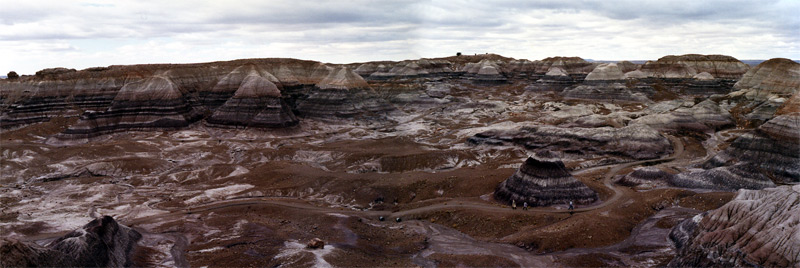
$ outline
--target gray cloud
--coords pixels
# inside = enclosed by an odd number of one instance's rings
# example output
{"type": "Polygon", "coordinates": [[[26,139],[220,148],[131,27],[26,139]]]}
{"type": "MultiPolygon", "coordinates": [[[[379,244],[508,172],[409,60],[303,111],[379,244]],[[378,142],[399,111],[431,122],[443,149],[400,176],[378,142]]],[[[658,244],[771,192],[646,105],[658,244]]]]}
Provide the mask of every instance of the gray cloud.
{"type": "Polygon", "coordinates": [[[188,62],[205,60],[213,55],[200,57],[197,53],[188,54],[179,49],[171,51],[165,46],[212,53],[220,57],[249,57],[278,56],[342,62],[387,59],[399,60],[408,57],[449,55],[455,51],[494,52],[510,56],[536,59],[556,55],[575,55],[589,58],[628,59],[656,58],[667,54],[690,53],[721,53],[743,58],[785,57],[800,58],[800,1],[720,1],[675,0],[669,1],[617,0],[613,1],[509,1],[425,1],[211,1],[199,3],[195,1],[122,1],[106,2],[87,0],[81,2],[61,1],[0,1],[0,50],[14,52],[0,61],[0,69],[18,68],[27,72],[57,65],[90,66],[114,64],[142,63],[143,58],[130,51],[152,49],[150,60],[161,62],[188,62]]]}

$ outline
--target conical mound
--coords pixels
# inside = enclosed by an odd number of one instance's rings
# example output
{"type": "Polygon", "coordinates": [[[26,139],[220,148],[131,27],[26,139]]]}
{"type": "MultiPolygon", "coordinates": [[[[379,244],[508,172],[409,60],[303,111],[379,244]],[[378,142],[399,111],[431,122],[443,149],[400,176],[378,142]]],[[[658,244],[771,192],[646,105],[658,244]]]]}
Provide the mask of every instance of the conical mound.
{"type": "Polygon", "coordinates": [[[494,194],[497,200],[509,203],[513,200],[520,204],[526,202],[532,206],[546,206],[556,204],[564,204],[572,201],[576,204],[586,204],[594,202],[598,199],[598,194],[570,175],[562,161],[555,157],[553,153],[545,151],[528,158],[516,173],[498,185],[494,194]]]}
{"type": "Polygon", "coordinates": [[[210,109],[215,109],[223,104],[235,94],[239,91],[247,78],[253,75],[260,76],[271,82],[279,82],[278,78],[267,72],[260,69],[253,65],[243,65],[234,69],[229,73],[220,78],[214,86],[206,90],[202,90],[198,92],[201,102],[210,109]]]}
{"type": "Polygon", "coordinates": [[[283,127],[297,124],[298,120],[284,101],[281,100],[281,94],[277,86],[266,78],[261,76],[257,72],[253,72],[244,78],[240,86],[236,91],[233,97],[229,99],[219,108],[207,120],[208,125],[220,127],[283,127]]]}
{"type": "Polygon", "coordinates": [[[344,89],[367,88],[368,84],[363,78],[348,68],[339,68],[338,70],[334,70],[330,71],[326,77],[317,84],[318,89],[344,89]]]}
{"type": "Polygon", "coordinates": [[[319,82],[315,86],[313,90],[306,99],[300,101],[297,106],[297,110],[304,116],[329,118],[332,117],[357,117],[368,114],[379,114],[395,109],[389,103],[377,96],[376,92],[372,90],[364,79],[350,69],[345,67],[335,69],[327,69],[328,74],[319,82]]]}

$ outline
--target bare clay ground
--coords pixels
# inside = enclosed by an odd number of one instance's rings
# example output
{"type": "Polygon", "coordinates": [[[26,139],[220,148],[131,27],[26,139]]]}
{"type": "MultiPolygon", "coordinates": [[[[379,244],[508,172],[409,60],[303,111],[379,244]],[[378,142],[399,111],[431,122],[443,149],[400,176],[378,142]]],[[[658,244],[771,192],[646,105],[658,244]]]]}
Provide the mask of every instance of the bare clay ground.
{"type": "MultiPolygon", "coordinates": [[[[563,205],[514,211],[490,197],[497,184],[510,176],[529,153],[519,147],[466,146],[465,138],[490,128],[511,129],[528,124],[555,123],[573,116],[561,109],[561,114],[544,111],[545,101],[529,99],[519,92],[524,85],[515,84],[484,91],[464,86],[453,89],[460,102],[433,108],[401,107],[402,114],[384,122],[333,123],[311,120],[289,130],[224,130],[208,128],[200,122],[183,131],[118,133],[81,145],[58,147],[43,144],[44,139],[76,121],[72,118],[59,119],[2,133],[0,192],[1,207],[0,228],[5,236],[44,243],[87,222],[96,214],[110,215],[144,233],[141,261],[154,266],[363,266],[581,266],[636,265],[651,266],[661,264],[672,254],[663,240],[666,231],[680,220],[717,207],[731,199],[732,193],[697,193],[691,190],[666,188],[641,192],[611,183],[611,177],[629,172],[633,167],[649,163],[673,169],[707,155],[702,142],[693,137],[672,138],[676,154],[665,159],[582,169],[572,174],[599,194],[601,202],[577,208],[574,214],[568,213],[563,205]],[[328,245],[322,250],[305,249],[305,242],[320,237],[328,245]],[[645,237],[654,243],[637,244],[632,237],[645,237]]],[[[610,113],[604,104],[572,100],[568,105],[584,105],[599,113],[610,113]]],[[[584,159],[565,159],[567,166],[579,167],[584,159]]],[[[618,111],[637,111],[642,108],[629,104],[618,111]]]]}

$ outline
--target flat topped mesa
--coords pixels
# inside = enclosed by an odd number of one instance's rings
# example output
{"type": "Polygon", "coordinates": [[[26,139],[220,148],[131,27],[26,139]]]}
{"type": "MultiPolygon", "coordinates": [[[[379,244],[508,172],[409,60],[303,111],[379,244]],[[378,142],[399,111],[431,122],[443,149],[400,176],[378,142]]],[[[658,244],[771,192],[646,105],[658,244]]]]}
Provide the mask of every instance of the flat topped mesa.
{"type": "Polygon", "coordinates": [[[729,79],[739,79],[749,69],[748,65],[731,56],[721,55],[711,55],[689,54],[683,55],[670,55],[659,58],[657,62],[668,64],[682,64],[690,67],[698,73],[707,72],[716,78],[729,79]]]}
{"type": "Polygon", "coordinates": [[[571,201],[577,204],[589,204],[598,200],[598,194],[576,179],[568,172],[562,161],[549,151],[541,151],[528,158],[520,168],[510,177],[497,186],[494,195],[497,200],[508,203],[515,201],[519,204],[526,202],[532,206],[546,206],[556,204],[565,204],[571,201]]]}
{"type": "Polygon", "coordinates": [[[211,126],[226,127],[282,127],[294,125],[298,123],[296,116],[292,113],[291,109],[281,98],[281,93],[277,86],[267,78],[255,71],[251,71],[241,82],[234,95],[224,103],[221,107],[214,111],[213,115],[207,119],[207,124],[211,126]]]}

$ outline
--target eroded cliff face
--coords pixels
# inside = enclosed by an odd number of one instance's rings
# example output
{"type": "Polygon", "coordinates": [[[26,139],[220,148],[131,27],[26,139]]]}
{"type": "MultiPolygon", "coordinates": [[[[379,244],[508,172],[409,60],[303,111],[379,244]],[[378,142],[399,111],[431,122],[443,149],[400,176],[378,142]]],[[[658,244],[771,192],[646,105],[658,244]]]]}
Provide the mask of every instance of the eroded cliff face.
{"type": "Polygon", "coordinates": [[[5,267],[128,267],[134,265],[132,258],[137,243],[142,237],[140,233],[117,222],[110,216],[105,216],[93,220],[84,226],[63,236],[44,246],[31,243],[12,240],[0,240],[0,266],[5,267]]]}
{"type": "Polygon", "coordinates": [[[237,86],[236,90],[233,96],[227,99],[221,107],[215,110],[213,114],[206,120],[209,126],[226,127],[285,127],[297,124],[298,120],[287,104],[281,98],[281,93],[276,84],[269,80],[275,76],[265,76],[252,70],[248,75],[240,79],[237,77],[238,82],[226,83],[237,86]]]}
{"type": "Polygon", "coordinates": [[[666,156],[672,152],[672,148],[668,139],[650,127],[643,125],[630,125],[622,128],[601,127],[597,128],[585,128],[577,127],[567,128],[548,126],[537,126],[523,127],[517,130],[491,131],[479,133],[469,139],[468,143],[479,145],[483,144],[492,146],[501,145],[517,145],[531,150],[542,149],[565,152],[566,154],[575,153],[583,157],[593,157],[602,156],[604,160],[613,162],[616,156],[621,156],[625,159],[651,159],[666,156]]]}
{"type": "Polygon", "coordinates": [[[800,113],[791,113],[793,114],[780,115],[770,120],[751,133],[745,133],[735,140],[728,148],[716,155],[704,164],[704,167],[712,170],[734,166],[744,168],[754,175],[747,177],[760,178],[769,186],[773,180],[778,183],[793,183],[800,182],[800,113]]]}
{"type": "Polygon", "coordinates": [[[294,126],[299,122],[296,113],[309,118],[319,117],[354,118],[364,114],[383,113],[395,109],[387,102],[376,97],[376,93],[360,75],[345,67],[316,62],[287,59],[256,59],[196,64],[115,66],[77,71],[49,71],[14,81],[1,81],[0,92],[4,103],[0,123],[2,129],[11,129],[60,117],[80,117],[80,121],[49,141],[53,144],[66,144],[85,141],[107,134],[124,131],[172,130],[186,127],[204,119],[212,127],[248,127],[269,128],[294,126]]]}
{"type": "Polygon", "coordinates": [[[670,263],[670,267],[709,267],[713,266],[726,267],[760,266],[767,267],[795,267],[800,265],[800,185],[784,186],[759,190],[740,190],[735,199],[719,208],[696,216],[683,222],[671,230],[670,237],[678,250],[678,254],[670,263]]]}
{"type": "MultiPolygon", "coordinates": [[[[660,58],[657,62],[662,64],[673,65],[683,65],[690,68],[685,68],[686,71],[693,76],[702,73],[707,73],[708,77],[735,80],[741,78],[743,74],[748,71],[749,66],[733,57],[724,55],[709,55],[688,54],[675,56],[671,55],[660,58]]],[[[678,70],[679,68],[673,69],[678,70]]],[[[663,73],[667,74],[668,72],[663,73]]]]}
{"type": "MultiPolygon", "coordinates": [[[[715,55],[696,55],[668,56],[657,61],[640,66],[629,62],[614,64],[601,64],[589,62],[577,57],[552,57],[534,61],[513,59],[491,54],[414,60],[398,62],[375,62],[341,65],[290,59],[253,59],[193,64],[176,64],[113,66],[76,71],[69,69],[50,69],[41,71],[35,76],[0,83],[0,91],[4,104],[0,122],[0,127],[8,129],[45,121],[55,117],[105,114],[111,116],[108,112],[112,105],[120,106],[118,95],[125,86],[147,82],[160,77],[166,79],[190,107],[209,118],[236,94],[244,79],[254,73],[276,86],[285,105],[275,100],[270,100],[272,123],[264,124],[231,123],[236,126],[280,127],[294,125],[293,120],[284,110],[286,106],[300,117],[352,117],[361,115],[360,110],[370,114],[393,110],[390,106],[375,98],[376,93],[367,81],[378,82],[401,83],[423,79],[461,78],[477,85],[493,85],[522,82],[528,84],[528,89],[536,91],[553,91],[567,98],[640,102],[659,97],[659,91],[687,91],[703,95],[726,93],[730,87],[719,79],[730,79],[743,72],[743,63],[731,57],[715,55]],[[341,104],[330,106],[326,102],[341,104]]],[[[248,106],[239,97],[224,109],[230,114],[229,108],[236,102],[248,106]]],[[[126,99],[135,96],[135,92],[125,91],[126,99]]],[[[211,123],[217,127],[225,124],[211,123]]]]}
{"type": "Polygon", "coordinates": [[[735,106],[730,110],[736,117],[740,125],[753,126],[757,126],[772,118],[777,110],[784,106],[786,100],[800,91],[800,64],[791,60],[782,58],[776,58],[763,62],[750,70],[733,86],[737,91],[728,94],[730,105],[735,106]]]}
{"type": "MultiPolygon", "coordinates": [[[[341,65],[286,59],[259,59],[197,64],[116,66],[79,71],[66,69],[45,70],[38,76],[0,82],[2,96],[0,190],[5,222],[0,227],[8,237],[41,236],[74,229],[87,221],[86,210],[117,216],[123,222],[135,222],[145,236],[140,244],[153,249],[154,260],[164,266],[179,265],[174,252],[183,251],[192,266],[212,265],[238,257],[231,265],[275,266],[310,257],[302,242],[318,236],[337,252],[324,257],[333,266],[352,266],[354,262],[389,267],[398,259],[417,259],[436,246],[426,245],[441,233],[438,224],[412,245],[401,239],[411,228],[393,228],[394,224],[428,224],[426,218],[453,229],[455,236],[472,236],[509,243],[502,248],[520,247],[548,252],[577,248],[562,253],[589,261],[563,265],[665,265],[673,256],[665,235],[682,219],[725,204],[739,188],[760,189],[798,181],[798,95],[772,95],[767,106],[743,93],[728,94],[734,80],[705,65],[736,61],[730,59],[672,60],[646,67],[628,62],[600,64],[576,58],[555,57],[537,61],[517,60],[489,54],[485,55],[341,65]],[[551,212],[526,214],[496,207],[511,200],[552,207],[536,209],[551,212]],[[740,129],[738,107],[758,107],[749,113],[767,121],[758,128],[740,129]],[[579,204],[595,202],[604,209],[585,208],[570,217],[557,207],[571,200],[579,204]],[[181,236],[150,238],[150,234],[178,231],[193,243],[181,247],[181,236]],[[488,210],[451,209],[463,199],[488,210]],[[671,78],[653,75],[691,69],[697,74],[671,78]],[[661,219],[650,215],[692,207],[691,211],[661,219]],[[403,223],[377,219],[383,212],[405,216],[403,223]],[[538,155],[526,160],[530,152],[556,150],[558,158],[538,155]],[[292,204],[310,203],[309,209],[278,205],[289,199],[292,204]],[[644,219],[647,227],[640,234],[634,227],[644,219]],[[295,255],[267,260],[287,252],[300,252],[295,255]],[[623,240],[628,241],[615,248],[604,247],[623,240]],[[267,202],[251,208],[251,201],[267,202]]],[[[3,250],[27,257],[13,265],[63,266],[63,251],[31,244],[3,242],[3,250]]],[[[87,240],[80,232],[62,241],[87,240]]],[[[523,252],[516,256],[543,257],[523,252]]],[[[314,261],[293,264],[314,266],[314,261]]],[[[448,259],[452,251],[439,252],[448,259]]]]}

